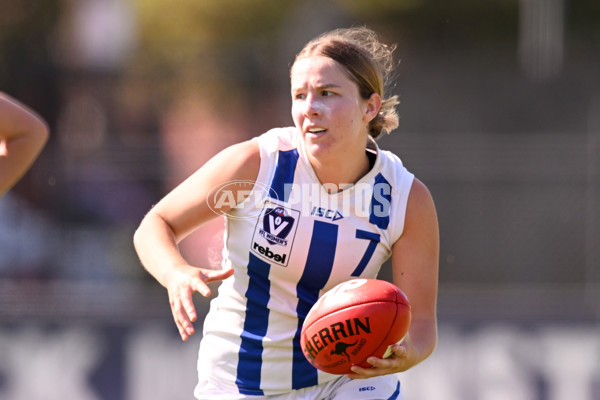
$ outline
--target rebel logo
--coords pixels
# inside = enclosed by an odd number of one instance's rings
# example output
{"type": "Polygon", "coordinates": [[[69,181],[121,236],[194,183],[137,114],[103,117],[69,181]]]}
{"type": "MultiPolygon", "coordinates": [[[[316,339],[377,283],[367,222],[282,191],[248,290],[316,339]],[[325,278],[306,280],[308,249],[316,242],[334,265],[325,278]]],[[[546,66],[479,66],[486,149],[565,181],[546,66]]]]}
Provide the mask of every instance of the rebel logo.
{"type": "Polygon", "coordinates": [[[254,242],[253,245],[252,249],[256,251],[260,254],[269,259],[279,263],[285,264],[286,262],[287,254],[278,254],[274,252],[268,247],[264,247],[259,245],[258,243],[254,242]]]}
{"type": "Polygon", "coordinates": [[[276,207],[271,209],[267,209],[264,215],[263,220],[262,228],[259,232],[260,235],[265,238],[268,243],[272,245],[278,244],[286,247],[288,243],[286,239],[294,225],[294,218],[286,212],[286,210],[282,207],[276,207]]]}

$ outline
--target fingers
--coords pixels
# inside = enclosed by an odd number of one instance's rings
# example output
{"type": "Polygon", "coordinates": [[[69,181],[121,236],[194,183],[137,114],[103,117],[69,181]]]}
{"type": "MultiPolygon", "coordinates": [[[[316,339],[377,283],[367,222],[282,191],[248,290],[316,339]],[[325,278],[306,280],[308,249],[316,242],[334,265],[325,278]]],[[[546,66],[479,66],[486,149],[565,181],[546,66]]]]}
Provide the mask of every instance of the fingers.
{"type": "Polygon", "coordinates": [[[192,301],[192,290],[188,288],[187,290],[179,290],[174,293],[169,295],[172,314],[180,335],[183,341],[187,341],[190,336],[194,334],[195,331],[192,322],[196,320],[197,316],[195,307],[192,301]]]}
{"type": "Polygon", "coordinates": [[[184,314],[189,319],[190,323],[196,321],[197,317],[195,306],[193,303],[192,294],[193,293],[190,289],[186,295],[182,297],[181,301],[183,310],[185,311],[184,314]]]}
{"type": "Polygon", "coordinates": [[[220,280],[224,280],[233,275],[234,271],[233,269],[229,269],[225,270],[211,270],[205,271],[205,282],[212,282],[220,280]]]}
{"type": "Polygon", "coordinates": [[[194,291],[199,292],[202,296],[207,297],[211,295],[211,291],[207,284],[208,283],[223,280],[229,277],[234,273],[233,269],[226,270],[205,270],[200,273],[200,278],[194,279],[191,285],[194,291]]]}
{"type": "Polygon", "coordinates": [[[196,292],[200,293],[202,296],[207,297],[211,295],[211,291],[209,287],[208,287],[206,283],[210,282],[207,278],[204,282],[202,279],[193,279],[190,283],[191,288],[196,292]]]}
{"type": "Polygon", "coordinates": [[[198,318],[195,306],[193,302],[193,292],[197,292],[206,297],[211,296],[211,291],[207,284],[214,281],[226,279],[233,274],[233,270],[201,270],[197,269],[193,274],[178,274],[171,280],[171,284],[168,289],[170,305],[173,317],[181,337],[183,341],[187,341],[190,336],[195,332],[193,324],[198,318]]]}
{"type": "Polygon", "coordinates": [[[351,367],[352,373],[346,375],[352,379],[364,379],[372,377],[386,374],[390,373],[389,369],[394,366],[388,362],[391,360],[380,359],[375,357],[369,357],[366,361],[373,366],[371,367],[361,367],[356,365],[351,367]]]}
{"type": "Polygon", "coordinates": [[[351,373],[347,373],[346,376],[351,379],[365,379],[378,375],[378,373],[374,374],[372,370],[367,368],[363,368],[358,366],[352,366],[351,368],[352,372],[351,373]]]}
{"type": "Polygon", "coordinates": [[[373,366],[370,368],[365,368],[358,366],[352,366],[351,369],[352,373],[347,374],[348,377],[352,379],[364,379],[377,376],[400,372],[406,370],[405,364],[408,353],[406,347],[400,344],[396,344],[392,346],[393,353],[387,358],[368,357],[366,362],[373,366]]]}
{"type": "Polygon", "coordinates": [[[392,355],[394,355],[398,358],[404,359],[408,357],[408,349],[406,344],[402,342],[400,342],[393,345],[392,346],[392,351],[393,351],[392,355]]]}

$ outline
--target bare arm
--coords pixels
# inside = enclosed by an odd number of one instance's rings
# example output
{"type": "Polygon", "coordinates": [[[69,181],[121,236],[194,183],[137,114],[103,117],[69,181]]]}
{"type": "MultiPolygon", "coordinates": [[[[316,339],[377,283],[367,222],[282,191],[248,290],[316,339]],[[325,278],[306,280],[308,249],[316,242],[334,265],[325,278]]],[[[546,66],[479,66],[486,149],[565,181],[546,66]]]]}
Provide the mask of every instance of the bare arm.
{"type": "Polygon", "coordinates": [[[401,343],[394,345],[391,357],[384,359],[371,358],[367,360],[377,368],[370,369],[351,367],[357,374],[350,377],[361,378],[405,371],[427,358],[433,351],[437,342],[437,324],[436,307],[438,283],[439,251],[439,232],[437,216],[434,203],[430,193],[423,183],[415,179],[412,186],[408,201],[404,233],[393,246],[392,251],[393,281],[407,296],[411,304],[412,319],[408,334],[401,343]]]}
{"type": "Polygon", "coordinates": [[[31,109],[7,95],[0,92],[0,195],[12,187],[25,173],[33,163],[43,148],[49,136],[49,130],[45,121],[31,109]]]}
{"type": "MultiPolygon", "coordinates": [[[[177,246],[179,242],[203,223],[218,216],[209,206],[211,191],[224,183],[237,180],[254,181],[257,176],[260,163],[260,154],[257,142],[249,141],[229,147],[218,154],[161,200],[143,219],[134,236],[134,246],[143,265],[156,280],[167,289],[174,319],[184,341],[194,332],[192,323],[197,317],[191,294],[196,291],[205,296],[211,295],[207,283],[229,277],[234,271],[211,270],[191,266],[182,256],[177,246]]],[[[231,194],[237,199],[237,191],[231,194]]],[[[226,205],[220,211],[227,211],[226,205]]]]}

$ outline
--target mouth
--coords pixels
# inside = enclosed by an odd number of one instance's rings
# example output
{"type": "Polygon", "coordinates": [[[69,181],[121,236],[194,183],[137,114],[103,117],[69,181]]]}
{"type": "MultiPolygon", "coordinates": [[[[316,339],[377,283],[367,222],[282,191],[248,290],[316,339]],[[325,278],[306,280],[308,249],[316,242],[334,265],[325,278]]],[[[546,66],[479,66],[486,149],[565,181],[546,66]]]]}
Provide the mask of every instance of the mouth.
{"type": "Polygon", "coordinates": [[[312,135],[319,136],[327,132],[327,129],[319,127],[315,127],[307,129],[307,133],[314,134],[312,135]]]}

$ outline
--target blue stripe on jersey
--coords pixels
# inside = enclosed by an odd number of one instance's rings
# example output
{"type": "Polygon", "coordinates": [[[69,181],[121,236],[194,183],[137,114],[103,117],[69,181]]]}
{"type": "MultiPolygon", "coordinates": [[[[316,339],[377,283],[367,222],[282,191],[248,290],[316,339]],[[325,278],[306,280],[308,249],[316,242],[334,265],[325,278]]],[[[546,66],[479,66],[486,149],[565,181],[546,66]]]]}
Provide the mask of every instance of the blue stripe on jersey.
{"type": "Polygon", "coordinates": [[[338,232],[338,225],[320,221],[314,221],[313,231],[305,267],[297,286],[298,306],[297,304],[298,326],[293,342],[292,389],[299,389],[318,384],[317,371],[307,360],[303,354],[300,345],[301,328],[305,318],[313,304],[317,301],[319,294],[329,279],[332,269],[335,255],[338,232]]]}
{"type": "Polygon", "coordinates": [[[391,195],[391,186],[380,172],[374,179],[373,195],[371,201],[369,222],[377,226],[381,229],[387,229],[390,221],[391,195]]]}
{"type": "Polygon", "coordinates": [[[250,252],[248,267],[249,282],[246,294],[247,301],[246,316],[244,323],[244,330],[241,335],[241,344],[239,354],[236,383],[241,394],[251,395],[262,395],[263,393],[260,388],[263,345],[262,341],[267,331],[269,312],[267,305],[269,300],[270,284],[269,278],[270,264],[261,260],[250,252]]]}
{"type": "Polygon", "coordinates": [[[291,150],[278,152],[278,159],[273,179],[271,183],[271,189],[269,193],[271,197],[287,202],[289,198],[296,168],[299,155],[297,149],[293,149],[291,150]]]}
{"type": "Polygon", "coordinates": [[[396,400],[399,398],[400,392],[400,381],[398,381],[397,384],[395,392],[386,400],[396,400]]]}

